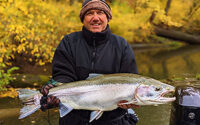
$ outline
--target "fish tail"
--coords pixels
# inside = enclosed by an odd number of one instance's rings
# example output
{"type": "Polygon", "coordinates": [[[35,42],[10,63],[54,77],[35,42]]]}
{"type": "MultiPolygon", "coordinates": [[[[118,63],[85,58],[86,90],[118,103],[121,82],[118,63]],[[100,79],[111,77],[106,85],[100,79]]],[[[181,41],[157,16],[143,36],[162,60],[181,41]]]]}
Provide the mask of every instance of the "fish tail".
{"type": "Polygon", "coordinates": [[[18,96],[21,101],[22,101],[23,107],[22,109],[21,107],[19,119],[25,118],[26,117],[30,115],[39,109],[40,109],[41,105],[40,104],[41,95],[42,96],[39,91],[32,90],[26,89],[22,89],[18,90],[18,96]]]}

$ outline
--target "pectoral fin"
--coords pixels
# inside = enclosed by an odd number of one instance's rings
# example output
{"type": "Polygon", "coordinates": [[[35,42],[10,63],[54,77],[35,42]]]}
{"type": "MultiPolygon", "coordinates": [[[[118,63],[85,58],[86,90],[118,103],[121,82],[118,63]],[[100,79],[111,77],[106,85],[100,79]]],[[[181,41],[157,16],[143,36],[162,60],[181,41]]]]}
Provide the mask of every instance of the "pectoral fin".
{"type": "Polygon", "coordinates": [[[62,117],[66,115],[73,110],[73,108],[64,103],[60,103],[59,106],[60,117],[62,117]]]}
{"type": "Polygon", "coordinates": [[[103,112],[104,111],[99,110],[97,111],[95,111],[91,112],[90,117],[90,121],[88,122],[92,122],[95,118],[97,120],[98,119],[102,116],[103,112]]]}
{"type": "Polygon", "coordinates": [[[135,114],[135,111],[133,109],[129,108],[128,111],[129,114],[135,114]]]}

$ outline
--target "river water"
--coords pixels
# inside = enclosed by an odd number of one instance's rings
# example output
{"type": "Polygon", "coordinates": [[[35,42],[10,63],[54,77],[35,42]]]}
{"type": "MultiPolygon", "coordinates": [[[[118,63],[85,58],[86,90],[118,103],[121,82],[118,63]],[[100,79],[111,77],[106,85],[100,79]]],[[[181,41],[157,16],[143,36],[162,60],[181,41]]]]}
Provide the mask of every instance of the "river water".
{"type": "MultiPolygon", "coordinates": [[[[200,46],[185,46],[180,48],[166,47],[139,48],[134,48],[134,52],[136,57],[139,73],[139,74],[148,76],[162,81],[168,79],[175,79],[180,78],[186,80],[191,77],[195,77],[196,74],[200,73],[200,46]]],[[[39,111],[28,117],[22,120],[18,120],[19,110],[21,106],[19,101],[16,97],[15,99],[9,98],[0,98],[0,125],[53,125],[58,124],[59,113],[57,109],[54,109],[44,113],[44,112],[39,111]]],[[[169,125],[171,106],[171,104],[163,104],[165,105],[153,106],[142,106],[136,109],[135,110],[139,118],[139,123],[136,125],[169,125]]],[[[181,84],[188,84],[188,82],[178,83],[181,84]]],[[[176,86],[176,84],[172,82],[172,84],[176,86]]],[[[199,82],[196,83],[199,84],[199,82]]]]}

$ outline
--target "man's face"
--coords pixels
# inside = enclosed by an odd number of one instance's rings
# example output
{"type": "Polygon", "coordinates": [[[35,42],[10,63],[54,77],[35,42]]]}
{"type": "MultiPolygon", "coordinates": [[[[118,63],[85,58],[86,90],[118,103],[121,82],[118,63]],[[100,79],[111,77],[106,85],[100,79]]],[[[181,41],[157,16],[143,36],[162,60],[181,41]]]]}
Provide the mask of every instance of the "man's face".
{"type": "Polygon", "coordinates": [[[91,10],[87,11],[84,17],[83,24],[85,28],[94,33],[99,32],[101,32],[106,29],[107,23],[108,25],[108,20],[106,14],[105,15],[104,11],[99,10],[95,9],[93,10],[91,10]]]}

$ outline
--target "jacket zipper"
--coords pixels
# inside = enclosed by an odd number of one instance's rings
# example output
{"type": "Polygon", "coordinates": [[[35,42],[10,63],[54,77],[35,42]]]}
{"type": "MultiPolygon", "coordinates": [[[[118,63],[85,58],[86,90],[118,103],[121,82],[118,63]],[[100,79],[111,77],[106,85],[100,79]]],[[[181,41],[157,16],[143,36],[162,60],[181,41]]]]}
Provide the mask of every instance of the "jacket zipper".
{"type": "Polygon", "coordinates": [[[95,37],[93,37],[93,45],[92,58],[92,72],[95,72],[94,66],[95,62],[96,50],[96,44],[95,37]]]}

